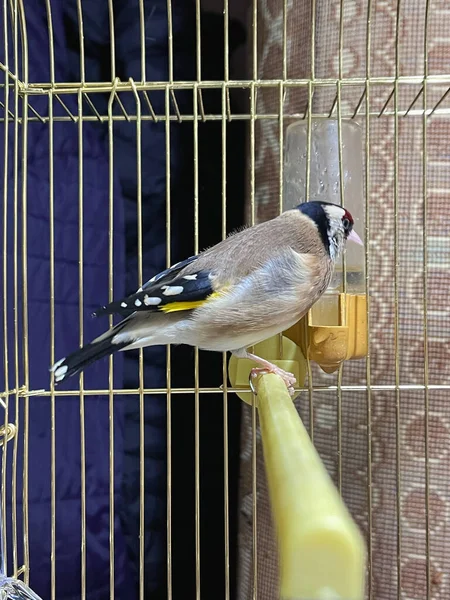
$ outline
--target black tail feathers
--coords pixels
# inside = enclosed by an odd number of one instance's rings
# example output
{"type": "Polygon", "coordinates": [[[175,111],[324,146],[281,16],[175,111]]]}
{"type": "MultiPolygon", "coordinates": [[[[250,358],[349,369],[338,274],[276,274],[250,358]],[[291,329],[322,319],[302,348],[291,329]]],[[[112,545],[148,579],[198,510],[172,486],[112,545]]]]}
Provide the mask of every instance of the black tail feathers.
{"type": "Polygon", "coordinates": [[[100,359],[110,355],[126,347],[131,342],[111,343],[116,331],[113,334],[98,341],[94,341],[86,345],[57,362],[49,369],[54,375],[55,385],[85,369],[87,366],[100,359]]]}

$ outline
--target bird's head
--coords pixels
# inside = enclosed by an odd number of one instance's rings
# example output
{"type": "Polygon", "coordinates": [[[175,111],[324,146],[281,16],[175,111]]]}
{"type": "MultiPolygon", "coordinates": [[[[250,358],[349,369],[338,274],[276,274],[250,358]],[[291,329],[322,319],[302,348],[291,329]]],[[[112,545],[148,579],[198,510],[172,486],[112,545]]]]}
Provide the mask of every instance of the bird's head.
{"type": "Polygon", "coordinates": [[[363,245],[362,241],[358,235],[353,229],[354,221],[352,216],[349,211],[339,205],[320,201],[309,201],[296,206],[298,210],[312,219],[316,225],[324,245],[332,260],[336,260],[341,253],[347,240],[363,245]]]}

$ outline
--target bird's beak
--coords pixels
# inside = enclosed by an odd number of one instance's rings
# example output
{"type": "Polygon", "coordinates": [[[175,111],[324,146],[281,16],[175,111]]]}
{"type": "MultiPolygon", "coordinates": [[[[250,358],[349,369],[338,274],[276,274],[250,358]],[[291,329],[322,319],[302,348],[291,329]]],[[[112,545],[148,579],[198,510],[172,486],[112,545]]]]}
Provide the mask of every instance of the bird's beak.
{"type": "Polygon", "coordinates": [[[350,241],[352,241],[357,244],[362,246],[364,245],[361,239],[354,229],[352,229],[352,230],[348,236],[347,240],[350,241]]]}

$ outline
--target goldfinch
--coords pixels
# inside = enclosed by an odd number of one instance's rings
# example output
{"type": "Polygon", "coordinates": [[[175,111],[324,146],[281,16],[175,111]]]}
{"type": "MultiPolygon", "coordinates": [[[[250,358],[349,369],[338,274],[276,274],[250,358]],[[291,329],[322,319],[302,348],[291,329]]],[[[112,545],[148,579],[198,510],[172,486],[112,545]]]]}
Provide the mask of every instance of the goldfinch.
{"type": "Polygon", "coordinates": [[[323,294],[329,285],[335,262],[343,250],[347,239],[362,245],[362,241],[353,229],[354,222],[350,213],[341,206],[325,202],[311,201],[303,203],[273,219],[242,230],[233,234],[213,247],[174,265],[153,277],[133,294],[98,309],[93,316],[117,314],[125,317],[121,322],[88,344],[56,362],[50,369],[56,384],[81,371],[90,364],[115,352],[156,345],[185,344],[212,351],[229,351],[237,357],[250,359],[261,367],[251,371],[252,377],[261,371],[280,374],[291,394],[296,381],[293,375],[249,352],[247,348],[287,329],[297,322],[323,294]]]}

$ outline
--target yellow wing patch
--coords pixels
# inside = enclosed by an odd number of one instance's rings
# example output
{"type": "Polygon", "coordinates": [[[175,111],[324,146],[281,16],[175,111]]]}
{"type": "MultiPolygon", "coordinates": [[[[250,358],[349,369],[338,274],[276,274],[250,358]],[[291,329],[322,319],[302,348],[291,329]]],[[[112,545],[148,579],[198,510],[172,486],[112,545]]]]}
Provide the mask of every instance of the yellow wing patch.
{"type": "Polygon", "coordinates": [[[224,294],[225,290],[221,288],[221,290],[212,293],[203,300],[193,301],[188,301],[172,302],[158,307],[161,312],[168,313],[182,311],[191,310],[199,307],[204,305],[210,301],[224,294]]]}

